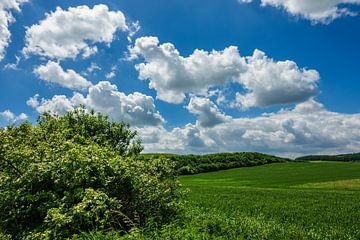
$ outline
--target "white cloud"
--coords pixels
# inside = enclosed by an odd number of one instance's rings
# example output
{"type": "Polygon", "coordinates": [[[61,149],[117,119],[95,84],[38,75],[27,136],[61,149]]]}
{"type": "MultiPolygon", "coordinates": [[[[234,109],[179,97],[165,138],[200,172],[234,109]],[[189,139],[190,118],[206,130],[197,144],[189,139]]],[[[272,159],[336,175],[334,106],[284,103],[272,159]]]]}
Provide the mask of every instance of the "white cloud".
{"type": "Polygon", "coordinates": [[[73,70],[70,69],[65,71],[62,68],[58,63],[51,61],[47,61],[49,62],[45,65],[41,65],[34,69],[34,73],[41,79],[45,81],[50,83],[54,83],[67,88],[76,90],[81,90],[86,89],[92,85],[91,82],[90,82],[80,75],[73,70]]]}
{"type": "Polygon", "coordinates": [[[111,71],[105,75],[105,78],[109,80],[110,79],[114,78],[116,75],[116,66],[112,66],[111,71]]]}
{"type": "Polygon", "coordinates": [[[267,57],[264,52],[255,49],[253,56],[247,57],[247,71],[241,74],[239,80],[243,87],[247,90],[245,94],[237,93],[235,103],[234,105],[244,110],[256,106],[265,107],[278,104],[284,104],[302,102],[318,94],[317,83],[320,77],[318,72],[314,70],[299,69],[296,63],[292,61],[281,61],[277,62],[267,57]]]}
{"type": "Polygon", "coordinates": [[[43,99],[39,102],[39,95],[37,94],[29,99],[27,102],[28,105],[36,109],[36,111],[40,113],[49,112],[52,114],[57,115],[63,115],[70,111],[74,110],[74,106],[73,99],[69,99],[64,95],[56,95],[51,99],[43,99]]]}
{"type": "Polygon", "coordinates": [[[29,106],[33,108],[37,108],[39,105],[40,104],[38,98],[39,98],[39,94],[37,94],[27,100],[26,103],[29,106]]]}
{"type": "Polygon", "coordinates": [[[203,127],[212,127],[221,123],[227,122],[232,118],[228,116],[227,116],[221,112],[218,108],[210,99],[206,98],[192,97],[187,107],[189,111],[197,116],[198,120],[197,119],[197,124],[203,127]]]}
{"type": "Polygon", "coordinates": [[[106,79],[111,79],[115,77],[116,76],[115,72],[112,71],[112,72],[107,73],[105,76],[106,79]]]}
{"type": "MultiPolygon", "coordinates": [[[[285,9],[289,14],[300,16],[313,22],[314,23],[322,23],[327,24],[338,18],[345,16],[355,16],[359,13],[351,11],[345,4],[360,4],[360,0],[261,0],[261,6],[271,6],[285,9]]],[[[252,2],[252,0],[238,0],[242,3],[247,3],[252,2]]]]}
{"type": "Polygon", "coordinates": [[[318,71],[299,68],[295,62],[291,61],[275,61],[269,58],[261,51],[255,50],[253,55],[249,57],[241,57],[237,47],[233,46],[226,48],[222,51],[214,51],[209,52],[197,49],[188,57],[181,56],[178,50],[171,43],[159,44],[159,40],[155,37],[143,37],[137,39],[134,46],[130,50],[130,60],[142,56],[145,62],[136,65],[141,80],[149,80],[149,87],[156,90],[158,98],[167,102],[174,103],[182,103],[187,93],[199,94],[205,95],[210,87],[218,86],[223,86],[230,82],[238,83],[244,88],[245,94],[238,96],[235,106],[238,106],[244,109],[256,106],[269,106],[275,104],[283,104],[294,103],[304,101],[317,94],[317,82],[319,79],[318,71]]]}
{"type": "Polygon", "coordinates": [[[4,110],[6,111],[0,112],[0,116],[5,119],[8,120],[13,120],[15,118],[15,114],[9,110],[4,110]]]}
{"type": "Polygon", "coordinates": [[[211,152],[234,151],[257,151],[290,156],[295,156],[304,154],[323,153],[357,152],[360,147],[360,114],[343,114],[329,111],[321,104],[313,100],[298,104],[294,109],[283,109],[276,113],[264,114],[260,116],[252,118],[236,118],[217,125],[211,128],[204,128],[198,124],[195,125],[189,124],[181,128],[176,128],[170,131],[159,128],[146,129],[137,131],[144,137],[145,152],[175,152],[179,153],[188,152],[200,153],[211,152]],[[150,136],[159,136],[153,139],[150,136]],[[161,139],[166,139],[165,143],[161,139]]]}
{"type": "Polygon", "coordinates": [[[182,103],[187,92],[206,91],[209,87],[222,85],[231,80],[244,70],[245,61],[241,58],[236,47],[231,47],[227,48],[222,51],[215,51],[209,52],[201,50],[196,50],[188,57],[182,57],[173,44],[167,43],[159,45],[159,40],[155,37],[143,37],[137,39],[133,48],[129,49],[132,57],[143,56],[145,63],[137,64],[136,68],[139,72],[139,78],[142,80],[150,79],[149,87],[157,91],[157,98],[172,103],[182,103]]]}
{"type": "Polygon", "coordinates": [[[169,132],[162,126],[153,127],[135,128],[139,134],[142,140],[142,143],[145,148],[145,152],[161,152],[181,153],[185,154],[203,152],[207,152],[208,148],[211,144],[211,140],[206,137],[196,125],[188,124],[183,127],[179,128],[175,128],[169,132]]]}
{"type": "Polygon", "coordinates": [[[0,112],[0,117],[6,120],[7,121],[11,122],[15,122],[25,120],[29,117],[24,113],[22,113],[17,116],[11,111],[10,110],[6,110],[2,112],[0,112]]]}
{"type": "Polygon", "coordinates": [[[103,69],[95,63],[93,61],[90,66],[87,68],[87,72],[90,73],[92,73],[98,70],[99,70],[103,69]]]}
{"type": "Polygon", "coordinates": [[[9,25],[15,21],[15,20],[11,13],[11,10],[20,11],[20,5],[28,1],[26,0],[1,0],[0,3],[0,61],[4,58],[5,54],[5,50],[8,46],[10,41],[11,36],[11,32],[9,30],[9,25]]]}
{"type": "Polygon", "coordinates": [[[91,9],[87,6],[70,7],[68,10],[64,10],[59,7],[56,8],[56,11],[46,15],[46,18],[39,23],[28,28],[26,32],[26,45],[23,51],[26,54],[35,54],[58,60],[69,58],[74,58],[81,54],[85,58],[97,52],[97,48],[96,43],[104,43],[108,45],[114,40],[115,34],[118,30],[129,31],[124,14],[120,11],[110,11],[106,5],[100,5],[96,5],[91,9]]]}
{"type": "Polygon", "coordinates": [[[21,120],[26,120],[28,118],[27,114],[23,113],[22,113],[16,117],[16,121],[21,120]]]}
{"type": "Polygon", "coordinates": [[[119,92],[116,86],[107,81],[103,81],[89,88],[89,93],[85,96],[79,93],[75,93],[72,98],[68,98],[62,95],[57,95],[50,99],[46,99],[38,100],[38,94],[28,100],[26,103],[36,109],[40,113],[45,112],[51,112],[52,114],[63,115],[67,112],[72,110],[81,104],[85,106],[88,110],[92,109],[103,114],[109,115],[110,119],[117,121],[124,121],[129,123],[134,126],[146,126],[144,125],[153,126],[162,125],[164,120],[160,113],[156,110],[153,98],[137,92],[127,95],[122,92],[119,92]]]}

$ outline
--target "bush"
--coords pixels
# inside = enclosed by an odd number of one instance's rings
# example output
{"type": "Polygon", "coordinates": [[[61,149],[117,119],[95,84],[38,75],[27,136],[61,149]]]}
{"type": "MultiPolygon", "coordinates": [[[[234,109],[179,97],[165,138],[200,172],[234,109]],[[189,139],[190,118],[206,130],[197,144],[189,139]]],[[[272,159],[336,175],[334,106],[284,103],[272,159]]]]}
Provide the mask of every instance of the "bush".
{"type": "Polygon", "coordinates": [[[18,126],[10,126],[0,130],[0,232],[10,235],[14,238],[40,239],[44,238],[57,239],[66,238],[81,232],[116,230],[126,232],[136,227],[145,225],[149,222],[154,222],[159,225],[166,223],[178,213],[179,205],[178,199],[181,194],[178,189],[179,184],[175,181],[173,167],[165,158],[142,160],[137,157],[142,148],[136,137],[136,133],[130,130],[129,126],[123,123],[108,122],[108,118],[100,115],[88,114],[81,108],[62,117],[45,114],[40,117],[36,126],[26,122],[18,126]]]}

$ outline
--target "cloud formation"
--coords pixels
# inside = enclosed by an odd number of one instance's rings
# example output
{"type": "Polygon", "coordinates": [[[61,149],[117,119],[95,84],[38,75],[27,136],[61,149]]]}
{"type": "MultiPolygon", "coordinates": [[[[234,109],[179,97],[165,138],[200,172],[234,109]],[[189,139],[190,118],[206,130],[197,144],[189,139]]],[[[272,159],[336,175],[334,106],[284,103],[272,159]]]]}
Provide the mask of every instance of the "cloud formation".
{"type": "Polygon", "coordinates": [[[292,109],[283,109],[277,112],[263,115],[251,118],[235,118],[212,127],[213,128],[205,128],[198,124],[188,124],[181,128],[176,128],[170,131],[165,130],[161,127],[156,127],[141,129],[138,131],[144,140],[145,151],[150,152],[171,152],[184,153],[189,152],[198,153],[232,151],[258,151],[289,156],[295,156],[312,153],[325,153],[356,152],[360,147],[360,114],[343,114],[329,111],[321,104],[312,99],[297,105],[292,109]],[[158,136],[157,140],[150,136],[158,136]],[[166,142],[161,140],[166,138],[166,142]]]}
{"type": "Polygon", "coordinates": [[[263,51],[255,50],[252,56],[246,58],[247,66],[247,70],[239,76],[239,82],[245,89],[247,93],[243,94],[237,93],[234,105],[244,110],[254,106],[265,107],[273,105],[282,104],[296,103],[305,101],[314,96],[318,93],[317,83],[320,78],[319,73],[315,70],[300,69],[295,62],[287,60],[288,61],[279,61],[277,62],[267,57],[263,51]]]}
{"type": "MultiPolygon", "coordinates": [[[[284,9],[285,10],[292,15],[300,16],[313,22],[314,23],[320,23],[327,24],[338,18],[346,16],[356,16],[358,13],[350,10],[346,5],[356,4],[360,4],[360,0],[297,0],[261,0],[261,6],[271,6],[284,9]]],[[[239,2],[244,3],[249,3],[253,0],[239,0],[239,2]]]]}
{"type": "Polygon", "coordinates": [[[15,122],[25,120],[29,117],[24,113],[22,113],[16,116],[13,112],[9,110],[4,110],[6,111],[0,112],[0,118],[1,118],[7,121],[11,122],[15,122]]]}
{"type": "Polygon", "coordinates": [[[63,115],[67,112],[72,110],[82,104],[89,110],[93,109],[96,111],[109,116],[112,121],[124,121],[129,123],[134,126],[155,126],[164,124],[164,120],[160,113],[156,109],[153,98],[137,92],[127,95],[119,91],[116,86],[107,81],[103,81],[90,87],[87,95],[85,96],[79,93],[74,93],[73,97],[69,98],[63,95],[56,95],[51,99],[43,99],[39,100],[39,95],[36,95],[28,100],[26,103],[40,113],[47,112],[58,115],[63,115]]]}
{"type": "Polygon", "coordinates": [[[158,98],[166,102],[179,104],[183,102],[187,93],[204,94],[212,87],[221,87],[231,82],[239,84],[243,87],[244,93],[238,94],[234,105],[244,109],[257,106],[268,106],[278,104],[284,104],[302,102],[317,94],[317,83],[319,79],[319,73],[315,70],[308,70],[303,68],[299,68],[295,62],[289,60],[285,61],[275,61],[265,55],[265,53],[259,50],[255,50],[252,56],[246,57],[241,57],[237,47],[231,46],[221,51],[214,50],[210,52],[196,49],[189,57],[182,57],[173,44],[169,43],[160,44],[158,38],[154,37],[142,37],[137,39],[133,47],[130,48],[130,59],[142,57],[143,62],[136,65],[141,80],[149,80],[149,87],[156,90],[158,98]]]}
{"type": "Polygon", "coordinates": [[[189,111],[197,116],[197,124],[201,126],[202,127],[212,127],[221,123],[223,123],[231,120],[231,117],[226,115],[219,110],[219,109],[210,99],[206,98],[192,97],[187,107],[189,111]]]}
{"type": "Polygon", "coordinates": [[[24,3],[28,1],[29,0],[4,0],[0,1],[0,61],[3,60],[3,59],[5,55],[5,51],[9,44],[11,36],[9,29],[8,29],[10,24],[14,22],[15,20],[11,13],[12,10],[19,11],[20,11],[20,5],[24,3]]]}
{"type": "Polygon", "coordinates": [[[227,48],[222,51],[215,51],[209,52],[197,49],[188,57],[182,57],[173,44],[169,43],[159,44],[158,37],[141,37],[136,40],[134,45],[130,50],[131,58],[142,56],[145,62],[136,65],[136,68],[139,72],[139,78],[142,80],[150,80],[149,87],[157,91],[157,98],[172,103],[182,103],[185,98],[185,93],[197,91],[206,91],[208,87],[222,85],[230,81],[240,73],[243,69],[245,64],[244,59],[241,58],[236,47],[231,47],[227,48]]]}
{"type": "Polygon", "coordinates": [[[80,53],[84,59],[98,51],[96,43],[103,43],[108,45],[114,40],[115,34],[118,30],[125,31],[129,31],[124,14],[120,11],[110,11],[106,5],[95,5],[92,9],[85,5],[76,7],[71,7],[66,10],[57,7],[55,11],[47,14],[45,19],[27,29],[26,34],[26,45],[23,51],[26,54],[34,54],[60,60],[68,58],[76,58],[80,53]]]}
{"type": "Polygon", "coordinates": [[[57,84],[64,87],[75,90],[82,90],[86,89],[92,85],[91,83],[79,74],[75,72],[76,71],[70,69],[65,71],[62,68],[59,64],[59,63],[51,61],[47,61],[49,62],[45,65],[41,65],[34,69],[34,72],[40,79],[45,81],[51,83],[57,84]]]}

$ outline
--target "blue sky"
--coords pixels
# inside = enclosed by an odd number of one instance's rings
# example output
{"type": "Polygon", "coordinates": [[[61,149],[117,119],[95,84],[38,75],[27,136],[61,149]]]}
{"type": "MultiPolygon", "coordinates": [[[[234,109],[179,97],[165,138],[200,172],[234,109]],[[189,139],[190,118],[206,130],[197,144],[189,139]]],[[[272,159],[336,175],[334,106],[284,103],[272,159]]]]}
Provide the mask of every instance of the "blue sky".
{"type": "Polygon", "coordinates": [[[34,122],[40,112],[49,111],[60,115],[74,108],[79,103],[108,115],[115,121],[128,121],[137,129],[147,151],[187,153],[192,152],[199,153],[223,151],[258,151],[290,156],[312,153],[356,152],[360,146],[360,114],[359,75],[360,35],[360,0],[345,5],[342,1],[324,1],[320,7],[311,1],[292,0],[288,1],[277,0],[247,1],[231,0],[167,1],[163,0],[153,1],[136,0],[128,1],[81,1],[11,0],[0,7],[0,28],[7,29],[11,35],[0,34],[4,49],[0,54],[0,125],[27,120],[34,122]],[[93,53],[84,56],[84,51],[96,49],[93,53]],[[55,44],[61,47],[57,50],[51,49],[55,44]],[[63,56],[59,49],[68,50],[63,56]],[[197,55],[195,49],[204,50],[197,55]],[[84,25],[84,34],[79,33],[84,25]]]}

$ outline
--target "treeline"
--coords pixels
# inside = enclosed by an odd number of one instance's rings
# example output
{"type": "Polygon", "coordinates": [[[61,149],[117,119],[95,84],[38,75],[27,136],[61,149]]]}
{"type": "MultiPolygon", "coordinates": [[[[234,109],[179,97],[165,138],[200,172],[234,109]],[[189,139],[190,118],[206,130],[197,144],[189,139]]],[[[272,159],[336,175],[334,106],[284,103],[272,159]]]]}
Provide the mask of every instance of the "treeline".
{"type": "Polygon", "coordinates": [[[244,167],[257,166],[266,164],[275,163],[285,162],[289,160],[289,159],[274,156],[260,153],[252,152],[237,152],[235,153],[220,153],[201,155],[192,155],[194,154],[187,155],[165,154],[141,154],[141,158],[147,159],[164,157],[168,159],[175,164],[176,169],[179,175],[187,175],[206,172],[235,168],[244,167]]]}
{"type": "Polygon", "coordinates": [[[313,155],[303,156],[295,159],[295,160],[300,161],[338,161],[345,162],[360,161],[360,153],[353,153],[351,154],[330,155],[313,155]]]}

